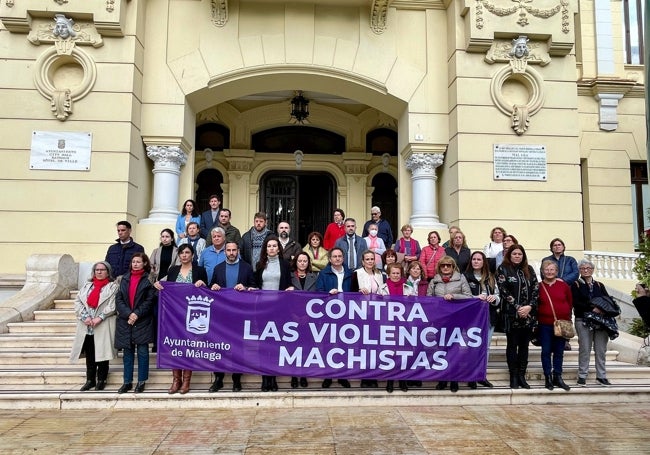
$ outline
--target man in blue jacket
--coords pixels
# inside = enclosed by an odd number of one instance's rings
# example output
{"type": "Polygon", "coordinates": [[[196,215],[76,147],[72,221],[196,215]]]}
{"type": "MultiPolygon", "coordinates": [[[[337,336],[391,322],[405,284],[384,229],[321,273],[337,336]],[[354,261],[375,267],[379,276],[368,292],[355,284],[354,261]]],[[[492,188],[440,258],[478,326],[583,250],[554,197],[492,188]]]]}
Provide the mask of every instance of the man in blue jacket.
{"type": "Polygon", "coordinates": [[[115,277],[121,276],[130,270],[130,263],[133,255],[138,252],[144,253],[144,249],[142,245],[136,243],[131,236],[132,226],[128,221],[119,221],[116,225],[118,238],[115,243],[108,248],[105,259],[111,266],[115,277]]]}

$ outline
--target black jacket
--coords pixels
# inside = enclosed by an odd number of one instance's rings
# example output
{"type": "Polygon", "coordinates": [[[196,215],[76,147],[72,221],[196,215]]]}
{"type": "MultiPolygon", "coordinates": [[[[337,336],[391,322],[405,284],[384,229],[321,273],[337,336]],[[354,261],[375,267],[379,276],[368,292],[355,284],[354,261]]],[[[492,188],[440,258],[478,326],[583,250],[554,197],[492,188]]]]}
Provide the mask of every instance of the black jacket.
{"type": "MultiPolygon", "coordinates": [[[[284,258],[279,258],[280,264],[280,279],[279,290],[284,290],[291,286],[291,274],[289,262],[283,259],[284,258]]],[[[263,279],[263,273],[264,269],[260,269],[255,271],[256,287],[262,289],[263,279]]]]}
{"type": "Polygon", "coordinates": [[[130,347],[131,344],[146,344],[154,341],[154,304],[156,296],[156,290],[148,279],[146,275],[141,278],[136,289],[134,307],[132,310],[129,301],[129,285],[131,278],[131,272],[124,275],[121,281],[116,297],[117,320],[115,338],[115,348],[120,349],[130,347]],[[128,321],[130,313],[134,313],[139,317],[134,325],[129,325],[128,321]]]}
{"type": "MultiPolygon", "coordinates": [[[[247,288],[250,287],[256,287],[257,284],[255,280],[255,276],[252,268],[249,263],[243,260],[239,260],[238,264],[239,264],[237,284],[241,284],[247,288]]],[[[216,266],[214,269],[212,277],[209,285],[217,284],[223,288],[227,287],[226,278],[226,272],[227,262],[224,261],[216,266]]]]}

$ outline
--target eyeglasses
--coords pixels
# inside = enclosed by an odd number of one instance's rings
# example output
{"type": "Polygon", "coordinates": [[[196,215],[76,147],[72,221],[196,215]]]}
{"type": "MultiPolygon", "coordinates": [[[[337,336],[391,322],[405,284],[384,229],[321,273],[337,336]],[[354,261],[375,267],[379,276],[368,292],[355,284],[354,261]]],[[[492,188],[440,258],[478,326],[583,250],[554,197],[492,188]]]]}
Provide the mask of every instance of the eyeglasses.
{"type": "Polygon", "coordinates": [[[100,272],[107,272],[107,269],[103,268],[101,269],[95,269],[94,271],[95,273],[100,272]]]}
{"type": "Polygon", "coordinates": [[[441,264],[440,266],[441,268],[448,267],[452,267],[452,264],[441,264]]]}
{"type": "Polygon", "coordinates": [[[595,268],[591,267],[579,267],[580,270],[592,270],[595,268]]]}

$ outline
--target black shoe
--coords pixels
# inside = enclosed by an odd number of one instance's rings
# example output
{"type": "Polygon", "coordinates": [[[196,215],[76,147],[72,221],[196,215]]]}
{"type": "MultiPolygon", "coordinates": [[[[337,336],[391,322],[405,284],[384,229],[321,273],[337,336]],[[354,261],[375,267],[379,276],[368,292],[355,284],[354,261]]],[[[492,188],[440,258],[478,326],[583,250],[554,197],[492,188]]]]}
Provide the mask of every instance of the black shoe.
{"type": "Polygon", "coordinates": [[[596,380],[600,385],[605,386],[610,386],[612,385],[608,379],[604,378],[596,378],[596,380]]]}
{"type": "Polygon", "coordinates": [[[242,386],[240,381],[239,380],[235,380],[234,379],[232,388],[233,392],[239,392],[242,390],[242,386]]]}
{"type": "Polygon", "coordinates": [[[350,388],[351,386],[348,380],[346,379],[339,379],[338,382],[343,388],[350,388]]]}
{"type": "Polygon", "coordinates": [[[100,391],[105,389],[107,382],[106,380],[98,380],[96,385],[95,390],[100,391]]]}
{"type": "Polygon", "coordinates": [[[483,381],[479,381],[478,384],[485,387],[489,388],[493,388],[493,384],[489,381],[487,379],[483,381]]]}
{"type": "Polygon", "coordinates": [[[264,392],[268,392],[270,389],[270,378],[266,376],[262,376],[262,380],[261,391],[264,392]]]}
{"type": "Polygon", "coordinates": [[[586,378],[584,378],[578,377],[577,381],[577,385],[582,387],[586,386],[586,378]]]}
{"type": "Polygon", "coordinates": [[[392,380],[388,380],[386,386],[386,390],[388,393],[392,393],[394,389],[394,381],[392,380]]]}
{"type": "Polygon", "coordinates": [[[299,383],[301,388],[306,388],[308,387],[308,383],[307,378],[303,377],[301,377],[299,383]]]}
{"type": "Polygon", "coordinates": [[[294,389],[298,388],[298,378],[296,377],[292,377],[291,380],[290,385],[292,389],[294,389]]]}
{"type": "Polygon", "coordinates": [[[80,391],[87,391],[96,386],[96,382],[92,380],[87,380],[84,385],[80,388],[80,391]]]}
{"type": "Polygon", "coordinates": [[[445,390],[447,386],[447,381],[441,381],[440,383],[439,381],[435,388],[437,390],[445,390]]]}
{"type": "Polygon", "coordinates": [[[517,379],[520,387],[526,389],[530,389],[530,385],[527,382],[524,374],[520,374],[517,379]]]}
{"type": "Polygon", "coordinates": [[[139,381],[136,385],[135,390],[134,388],[134,393],[140,393],[144,392],[145,388],[145,381],[139,381]]]}
{"type": "Polygon", "coordinates": [[[117,393],[120,394],[124,393],[132,389],[133,386],[132,383],[125,383],[118,389],[117,393]]]}
{"type": "Polygon", "coordinates": [[[275,376],[272,376],[270,379],[271,385],[270,383],[270,387],[271,391],[278,391],[278,386],[277,381],[275,376]]]}
{"type": "Polygon", "coordinates": [[[368,380],[368,387],[373,388],[378,388],[378,381],[376,380],[368,380]]]}
{"type": "Polygon", "coordinates": [[[545,388],[546,388],[551,391],[554,389],[553,381],[552,380],[550,375],[545,375],[545,388]]]}
{"type": "Polygon", "coordinates": [[[368,386],[367,381],[365,380],[361,380],[360,382],[360,386],[358,387],[363,388],[369,387],[368,386]]]}
{"type": "Polygon", "coordinates": [[[513,389],[519,389],[519,384],[518,380],[517,375],[516,373],[510,372],[510,388],[513,389]]]}
{"type": "Polygon", "coordinates": [[[218,391],[222,389],[224,385],[223,380],[219,377],[217,377],[209,389],[208,392],[213,393],[218,391]]]}
{"type": "Polygon", "coordinates": [[[553,374],[553,385],[557,387],[559,387],[566,391],[570,391],[570,386],[565,383],[562,378],[561,374],[553,374]]]}
{"type": "Polygon", "coordinates": [[[330,388],[330,387],[332,383],[332,379],[324,379],[322,383],[322,388],[330,388]]]}
{"type": "Polygon", "coordinates": [[[451,381],[450,384],[450,388],[451,392],[456,393],[459,389],[459,387],[458,382],[454,381],[451,381]]]}
{"type": "Polygon", "coordinates": [[[398,385],[401,391],[406,392],[408,391],[408,388],[407,381],[401,380],[399,382],[398,380],[398,385]]]}
{"type": "Polygon", "coordinates": [[[473,381],[469,382],[468,383],[468,387],[471,389],[477,389],[477,382],[473,381]]]}

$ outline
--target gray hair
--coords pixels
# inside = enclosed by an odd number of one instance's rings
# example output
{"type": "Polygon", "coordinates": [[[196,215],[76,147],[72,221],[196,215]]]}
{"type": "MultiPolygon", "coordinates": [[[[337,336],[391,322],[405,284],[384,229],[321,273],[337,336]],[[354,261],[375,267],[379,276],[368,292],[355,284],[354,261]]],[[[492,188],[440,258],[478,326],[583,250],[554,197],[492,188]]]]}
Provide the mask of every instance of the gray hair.
{"type": "Polygon", "coordinates": [[[108,273],[107,273],[109,281],[114,281],[113,273],[111,265],[108,262],[104,261],[99,261],[95,263],[94,263],[91,270],[91,275],[88,279],[89,282],[92,282],[95,274],[96,265],[101,264],[103,264],[107,270],[108,273]]]}
{"type": "Polygon", "coordinates": [[[595,269],[595,267],[594,263],[586,259],[582,259],[578,264],[578,266],[579,268],[583,266],[588,266],[595,269]]]}
{"type": "Polygon", "coordinates": [[[222,233],[221,234],[225,236],[226,235],[225,230],[221,227],[217,226],[219,227],[214,227],[210,232],[211,236],[215,231],[222,233]]]}

